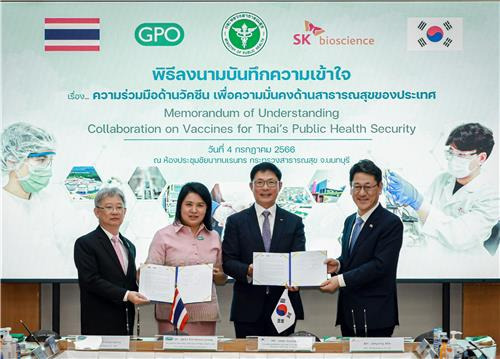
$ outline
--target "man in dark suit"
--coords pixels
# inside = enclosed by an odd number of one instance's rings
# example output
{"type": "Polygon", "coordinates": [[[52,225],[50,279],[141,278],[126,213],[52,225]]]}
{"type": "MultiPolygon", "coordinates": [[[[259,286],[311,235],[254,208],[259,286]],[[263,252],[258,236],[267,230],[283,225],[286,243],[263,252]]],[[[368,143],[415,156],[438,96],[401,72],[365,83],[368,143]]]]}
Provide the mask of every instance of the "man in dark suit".
{"type": "Polygon", "coordinates": [[[403,237],[403,225],[400,218],[379,205],[379,196],[382,190],[382,172],[371,160],[361,160],[350,169],[351,196],[359,210],[345,219],[342,241],[342,250],[340,258],[327,260],[328,272],[338,274],[321,284],[320,290],[327,292],[333,292],[340,288],[339,294],[336,326],[340,324],[343,336],[387,337],[392,335],[395,325],[399,325],[398,318],[396,279],[397,265],[403,237]]]}
{"type": "Polygon", "coordinates": [[[80,291],[81,313],[81,334],[92,335],[132,335],[135,311],[134,304],[143,304],[148,302],[147,298],[137,292],[135,258],[135,246],[118,232],[126,213],[124,193],[117,188],[106,188],[99,191],[95,198],[95,207],[94,212],[99,221],[99,226],[93,231],[77,239],[74,248],[74,259],[78,272],[80,291]]]}
{"type": "MultiPolygon", "coordinates": [[[[281,180],[281,172],[274,164],[265,162],[257,165],[252,170],[250,176],[250,187],[255,199],[255,204],[248,208],[229,217],[226,223],[223,244],[222,242],[224,272],[235,279],[231,309],[230,320],[234,322],[236,337],[241,338],[248,336],[265,336],[288,335],[294,331],[295,323],[279,335],[274,326],[271,316],[285,288],[277,286],[258,286],[252,284],[253,266],[253,252],[268,252],[287,253],[293,251],[305,251],[304,227],[301,218],[277,206],[275,202],[282,185],[281,180]]],[[[304,319],[303,309],[298,288],[289,287],[289,297],[296,315],[296,319],[304,319]]]]}

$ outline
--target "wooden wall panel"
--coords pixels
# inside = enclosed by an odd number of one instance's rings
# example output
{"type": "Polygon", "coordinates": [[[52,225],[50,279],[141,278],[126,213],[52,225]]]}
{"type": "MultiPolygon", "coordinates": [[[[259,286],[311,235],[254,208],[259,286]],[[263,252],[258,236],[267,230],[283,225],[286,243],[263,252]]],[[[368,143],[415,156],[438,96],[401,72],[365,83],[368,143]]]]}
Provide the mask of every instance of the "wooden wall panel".
{"type": "Polygon", "coordinates": [[[35,331],[40,329],[41,322],[40,309],[40,297],[41,285],[38,283],[1,283],[0,292],[0,327],[11,327],[13,333],[23,333],[27,335],[26,331],[18,321],[23,320],[28,326],[30,330],[35,331]]]}
{"type": "Polygon", "coordinates": [[[466,283],[463,287],[463,331],[465,336],[485,335],[489,335],[493,337],[497,343],[500,343],[500,283],[466,283]]]}

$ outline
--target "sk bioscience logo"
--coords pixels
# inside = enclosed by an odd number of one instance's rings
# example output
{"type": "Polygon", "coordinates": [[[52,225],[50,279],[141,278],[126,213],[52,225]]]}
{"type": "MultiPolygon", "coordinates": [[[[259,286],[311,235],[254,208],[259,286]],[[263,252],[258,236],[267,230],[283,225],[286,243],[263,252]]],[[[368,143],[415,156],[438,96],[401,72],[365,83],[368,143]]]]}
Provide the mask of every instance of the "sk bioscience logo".
{"type": "Polygon", "coordinates": [[[252,13],[246,12],[240,12],[233,15],[226,20],[223,26],[221,34],[222,40],[228,51],[238,56],[246,57],[254,55],[260,51],[266,44],[268,34],[267,29],[262,19],[258,16],[252,13]]]}
{"type": "Polygon", "coordinates": [[[375,39],[371,37],[365,37],[343,36],[339,37],[335,36],[329,36],[323,28],[314,24],[306,20],[304,22],[304,32],[293,34],[293,40],[292,44],[296,46],[309,46],[315,44],[325,46],[373,46],[375,43],[375,39]]]}

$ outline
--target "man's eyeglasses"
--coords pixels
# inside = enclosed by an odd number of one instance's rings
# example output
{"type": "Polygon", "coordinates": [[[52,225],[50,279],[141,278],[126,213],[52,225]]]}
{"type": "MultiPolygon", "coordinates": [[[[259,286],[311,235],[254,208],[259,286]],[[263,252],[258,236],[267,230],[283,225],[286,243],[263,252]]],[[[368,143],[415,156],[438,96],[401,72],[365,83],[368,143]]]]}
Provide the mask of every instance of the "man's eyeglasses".
{"type": "Polygon", "coordinates": [[[354,185],[351,187],[353,192],[356,193],[357,193],[361,192],[362,188],[366,193],[369,193],[375,190],[378,186],[377,184],[373,185],[354,185]]]}
{"type": "Polygon", "coordinates": [[[272,179],[268,180],[257,180],[253,181],[253,183],[255,186],[260,188],[265,186],[267,184],[268,187],[270,188],[274,188],[278,186],[279,181],[272,179]]]}
{"type": "Polygon", "coordinates": [[[451,147],[449,147],[444,150],[445,154],[445,155],[448,160],[452,158],[452,157],[465,158],[469,159],[478,154],[476,150],[468,151],[463,151],[457,150],[451,147]]]}
{"type": "Polygon", "coordinates": [[[112,213],[114,211],[121,213],[125,210],[125,207],[120,206],[116,207],[111,206],[99,207],[101,206],[96,206],[96,208],[103,210],[107,213],[112,213]]]}

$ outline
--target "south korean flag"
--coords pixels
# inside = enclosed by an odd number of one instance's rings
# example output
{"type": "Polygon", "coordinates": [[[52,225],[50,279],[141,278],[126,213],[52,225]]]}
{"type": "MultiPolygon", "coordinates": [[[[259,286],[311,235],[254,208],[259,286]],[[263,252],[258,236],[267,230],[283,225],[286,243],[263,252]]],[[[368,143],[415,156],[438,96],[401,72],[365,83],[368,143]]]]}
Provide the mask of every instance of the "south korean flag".
{"type": "Polygon", "coordinates": [[[407,18],[407,49],[410,51],[463,51],[463,18],[453,18],[407,18]]]}
{"type": "Polygon", "coordinates": [[[287,329],[295,323],[295,318],[296,318],[294,310],[289,298],[288,289],[285,289],[276,306],[271,317],[273,323],[278,333],[281,333],[287,329]]]}

